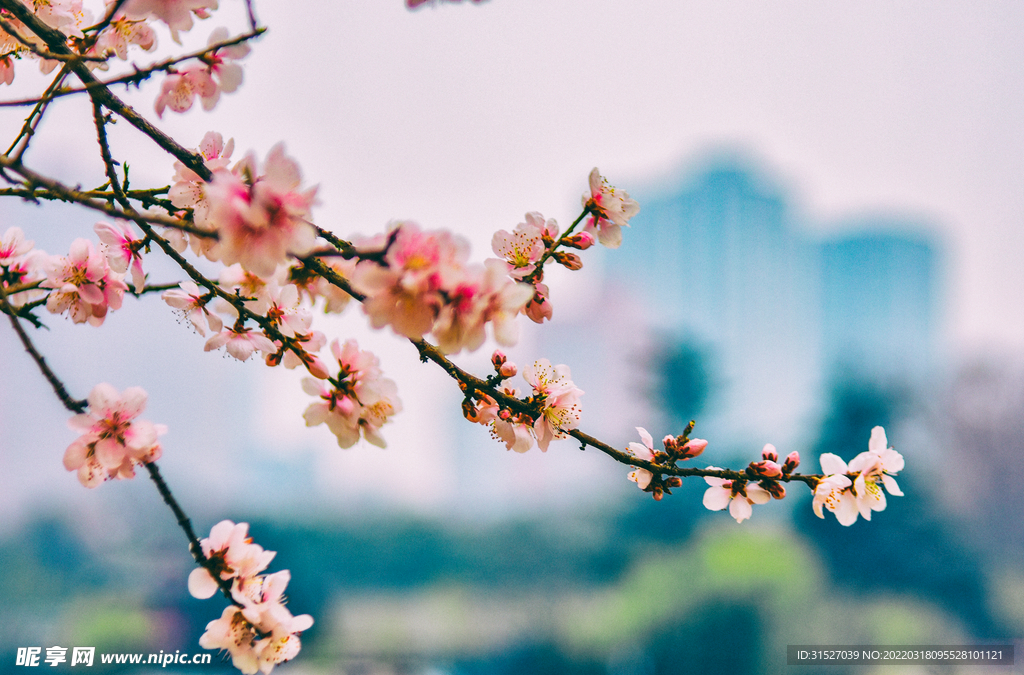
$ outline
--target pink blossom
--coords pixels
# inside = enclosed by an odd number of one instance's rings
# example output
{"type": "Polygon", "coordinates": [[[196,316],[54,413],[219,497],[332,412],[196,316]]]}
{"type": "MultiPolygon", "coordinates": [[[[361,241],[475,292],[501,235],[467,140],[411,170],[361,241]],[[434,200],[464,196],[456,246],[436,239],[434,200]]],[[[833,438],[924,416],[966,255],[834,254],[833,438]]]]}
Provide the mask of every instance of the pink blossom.
{"type": "MultiPolygon", "coordinates": [[[[209,221],[209,204],[205,190],[206,183],[200,176],[180,162],[174,162],[175,173],[172,179],[173,183],[168,193],[168,197],[173,205],[181,209],[191,209],[194,224],[201,229],[212,232],[216,229],[209,221]]],[[[206,167],[212,173],[227,172],[230,158],[234,148],[234,143],[232,138],[225,143],[221,134],[212,131],[205,134],[198,149],[206,167]]],[[[216,238],[211,237],[191,236],[190,240],[193,251],[198,255],[203,255],[212,261],[219,261],[219,244],[216,238]]]]}
{"type": "MultiPolygon", "coordinates": [[[[703,499],[704,506],[712,511],[722,510],[728,507],[730,515],[739,523],[748,518],[752,515],[752,505],[767,503],[771,498],[770,493],[758,485],[742,479],[730,480],[713,477],[704,477],[710,487],[705,492],[703,499]]],[[[709,466],[707,470],[722,470],[717,467],[709,466]]]]}
{"type": "Polygon", "coordinates": [[[567,432],[578,427],[581,419],[581,407],[578,399],[584,392],[574,385],[571,380],[570,368],[566,365],[553,366],[547,359],[540,359],[523,369],[523,377],[533,388],[533,399],[540,402],[542,410],[533,427],[537,442],[542,451],[546,451],[551,440],[567,437],[567,432]]]}
{"type": "Polygon", "coordinates": [[[241,361],[246,361],[254,352],[258,350],[264,353],[273,353],[278,349],[273,342],[260,332],[247,328],[238,328],[232,327],[215,334],[208,339],[204,347],[204,351],[212,351],[224,346],[229,355],[241,361]]]}
{"type": "MultiPolygon", "coordinates": [[[[301,295],[308,299],[310,304],[314,304],[318,298],[323,298],[323,312],[328,313],[341,313],[348,305],[352,298],[349,294],[320,276],[307,273],[301,266],[289,268],[289,281],[297,286],[301,295]]],[[[358,260],[327,260],[321,261],[340,276],[346,279],[351,279],[358,260]]]]}
{"type": "MultiPolygon", "coordinates": [[[[653,440],[652,436],[644,428],[635,427],[641,438],[642,443],[631,442],[628,447],[631,454],[640,459],[651,462],[655,459],[654,455],[653,440]]],[[[636,483],[639,488],[643,489],[647,488],[653,478],[653,474],[649,470],[641,468],[637,468],[629,474],[628,478],[636,483]]]]}
{"type": "Polygon", "coordinates": [[[506,265],[500,261],[491,259],[484,269],[473,267],[464,271],[462,279],[452,288],[446,290],[443,303],[433,326],[432,333],[437,339],[439,350],[448,353],[456,353],[465,348],[472,351],[480,347],[485,339],[485,324],[491,321],[496,341],[503,346],[513,346],[518,339],[518,328],[515,319],[534,293],[529,285],[516,283],[506,275],[506,265]]]}
{"type": "Polygon", "coordinates": [[[893,477],[904,468],[904,457],[888,446],[884,428],[874,427],[869,442],[869,450],[858,455],[848,465],[836,455],[831,453],[823,454],[820,459],[822,470],[827,476],[816,487],[812,506],[819,517],[823,517],[822,506],[835,513],[840,524],[851,526],[859,516],[870,521],[872,511],[883,511],[887,504],[885,492],[898,496],[904,495],[893,477]]]}
{"type": "Polygon", "coordinates": [[[351,448],[362,435],[369,443],[384,448],[385,442],[378,429],[402,409],[393,380],[381,377],[378,358],[369,351],[359,350],[356,340],[348,340],[342,345],[336,340],[331,343],[331,351],[338,364],[338,373],[335,377],[324,379],[304,378],[302,384],[304,392],[321,400],[309,405],[303,415],[308,427],[325,424],[336,437],[340,448],[351,448]]]}
{"type": "Polygon", "coordinates": [[[553,308],[549,299],[549,290],[548,286],[542,283],[537,283],[534,288],[534,295],[526,305],[523,311],[531,320],[538,324],[551,319],[553,314],[553,308]]]}
{"type": "Polygon", "coordinates": [[[397,222],[389,227],[389,238],[393,239],[387,251],[383,265],[368,260],[359,263],[355,269],[352,281],[356,289],[367,296],[363,308],[374,328],[381,328],[389,324],[396,334],[418,340],[431,330],[445,300],[444,293],[448,291],[458,294],[458,283],[463,277],[463,266],[468,256],[468,244],[464,239],[446,232],[422,232],[414,222],[397,222]]]}
{"type": "Polygon", "coordinates": [[[132,20],[125,17],[120,11],[107,28],[100,35],[92,51],[102,56],[113,52],[120,60],[127,60],[128,45],[134,44],[146,51],[152,51],[156,45],[156,32],[143,20],[132,20]]]}
{"type": "Polygon", "coordinates": [[[87,321],[96,327],[102,324],[108,310],[121,308],[124,291],[128,290],[120,275],[111,270],[104,256],[94,249],[89,240],[77,239],[72,243],[68,257],[53,256],[47,262],[47,279],[42,283],[43,287],[53,289],[47,300],[47,310],[56,315],[68,311],[73,322],[80,323],[87,321]]]}
{"type": "Polygon", "coordinates": [[[25,240],[23,231],[17,227],[10,227],[0,239],[0,266],[10,266],[18,258],[22,257],[33,248],[34,242],[25,240]]]}
{"type": "Polygon", "coordinates": [[[609,248],[619,248],[622,238],[621,227],[628,227],[628,222],[639,210],[639,204],[625,192],[610,186],[595,167],[589,175],[590,194],[584,194],[582,200],[583,207],[591,213],[584,230],[592,235],[597,229],[597,239],[603,245],[609,248]]]}
{"type": "Polygon", "coordinates": [[[207,18],[210,10],[217,9],[218,4],[217,0],[128,0],[122,7],[123,13],[132,19],[143,19],[151,16],[159,19],[168,25],[171,31],[172,39],[180,45],[179,31],[189,31],[193,25],[193,15],[199,18],[207,18]]]}
{"type": "Polygon", "coordinates": [[[141,292],[145,284],[145,274],[142,268],[142,258],[139,249],[141,242],[140,238],[136,237],[129,223],[123,222],[112,225],[101,221],[94,226],[94,230],[102,243],[101,250],[106,256],[111,269],[116,272],[124,274],[131,267],[132,279],[136,292],[141,292]]]}
{"type": "Polygon", "coordinates": [[[135,464],[156,461],[162,452],[156,438],[167,431],[165,425],[156,425],[146,420],[136,419],[144,410],[147,397],[146,392],[138,387],[132,387],[119,394],[111,385],[105,383],[94,386],[88,397],[89,412],[71,417],[69,427],[83,434],[67,448],[64,458],[64,467],[70,471],[77,471],[80,482],[87,487],[94,487],[105,480],[113,478],[132,478],[135,464]]]}
{"type": "Polygon", "coordinates": [[[543,255],[546,249],[543,239],[546,234],[549,239],[557,238],[559,233],[557,224],[554,219],[545,221],[541,213],[531,212],[526,214],[524,223],[518,224],[512,234],[502,229],[492,237],[492,251],[512,266],[510,274],[513,278],[521,279],[534,271],[537,263],[543,255]]]}
{"type": "MultiPolygon", "coordinates": [[[[211,530],[210,536],[200,541],[204,556],[208,559],[209,565],[217,569],[221,580],[242,579],[252,578],[267,567],[276,554],[272,551],[265,551],[261,546],[252,543],[248,536],[248,524],[224,520],[215,525],[211,530]]],[[[205,599],[213,596],[220,586],[206,566],[194,569],[189,576],[188,585],[190,594],[199,599],[205,599]]]]}
{"type": "Polygon", "coordinates": [[[190,321],[199,335],[205,336],[207,327],[214,332],[220,332],[223,327],[221,319],[205,308],[211,298],[210,294],[203,293],[193,281],[184,281],[179,284],[180,290],[172,289],[164,292],[161,297],[171,307],[182,312],[182,315],[190,321]]]}
{"type": "Polygon", "coordinates": [[[205,189],[210,206],[209,217],[219,231],[221,260],[227,265],[239,263],[245,270],[264,277],[272,276],[279,265],[287,261],[289,255],[305,255],[315,244],[316,234],[308,219],[315,200],[316,187],[299,193],[301,175],[298,165],[284,153],[283,144],[277,144],[270,150],[261,175],[256,175],[255,160],[251,155],[244,159],[246,180],[227,172],[215,173],[213,180],[205,189]]]}

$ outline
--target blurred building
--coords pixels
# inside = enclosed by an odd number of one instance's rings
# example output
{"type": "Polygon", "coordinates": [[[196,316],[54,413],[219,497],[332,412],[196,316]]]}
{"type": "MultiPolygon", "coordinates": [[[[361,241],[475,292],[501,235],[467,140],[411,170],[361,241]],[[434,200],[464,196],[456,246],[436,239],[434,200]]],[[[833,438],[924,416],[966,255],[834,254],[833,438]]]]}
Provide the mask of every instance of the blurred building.
{"type": "Polygon", "coordinates": [[[817,229],[836,233],[820,237],[792,211],[786,189],[750,162],[732,157],[707,160],[677,185],[656,195],[640,195],[641,209],[619,250],[607,257],[614,284],[628,287],[647,308],[650,327],[668,339],[705,347],[714,392],[700,420],[702,431],[730,444],[774,442],[782,447],[807,440],[828,383],[845,373],[881,379],[919,379],[934,366],[936,338],[937,256],[936,246],[920,233],[922,224],[898,219],[846,222],[817,229]]]}

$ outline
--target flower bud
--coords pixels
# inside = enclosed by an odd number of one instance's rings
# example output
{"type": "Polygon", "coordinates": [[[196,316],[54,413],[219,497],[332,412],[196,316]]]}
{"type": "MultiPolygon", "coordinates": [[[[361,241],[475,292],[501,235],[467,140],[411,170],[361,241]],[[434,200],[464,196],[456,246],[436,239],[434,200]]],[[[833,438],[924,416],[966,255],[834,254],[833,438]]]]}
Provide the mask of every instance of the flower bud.
{"type": "Polygon", "coordinates": [[[594,236],[588,232],[581,232],[568,237],[564,237],[561,241],[562,245],[580,250],[585,250],[591,247],[595,242],[594,236]]]}
{"type": "Polygon", "coordinates": [[[512,415],[511,411],[503,408],[499,411],[498,416],[502,420],[507,422],[511,419],[512,415]]]}
{"type": "Polygon", "coordinates": [[[682,479],[679,477],[671,477],[666,481],[666,485],[670,488],[674,488],[681,487],[682,483],[682,479]]]}
{"type": "Polygon", "coordinates": [[[774,499],[780,500],[784,498],[786,493],[785,487],[775,481],[762,481],[761,485],[765,490],[769,492],[774,499]]]}
{"type": "Polygon", "coordinates": [[[748,473],[752,473],[756,476],[767,478],[774,478],[781,477],[782,473],[782,469],[776,462],[769,460],[763,460],[759,462],[752,462],[748,468],[748,473]]]}
{"type": "Polygon", "coordinates": [[[792,451],[786,458],[783,468],[783,473],[788,474],[793,472],[797,468],[800,463],[799,453],[796,451],[792,451]]]}
{"type": "Polygon", "coordinates": [[[766,444],[762,451],[762,456],[764,460],[769,460],[773,462],[777,462],[778,458],[778,453],[774,445],[770,444],[766,444]]]}
{"type": "Polygon", "coordinates": [[[479,416],[479,413],[474,403],[471,399],[464,399],[462,403],[462,411],[465,418],[472,422],[476,422],[479,416]]]}
{"type": "Polygon", "coordinates": [[[507,358],[505,354],[499,350],[495,350],[492,355],[491,360],[492,364],[496,371],[500,371],[501,366],[506,362],[507,358]]]}
{"type": "Polygon", "coordinates": [[[678,442],[675,436],[670,435],[666,435],[662,440],[662,444],[669,455],[675,455],[678,449],[678,442]]]}
{"type": "Polygon", "coordinates": [[[515,363],[507,362],[499,368],[498,373],[504,378],[509,378],[514,377],[517,373],[517,367],[515,363]]]}
{"type": "Polygon", "coordinates": [[[320,358],[315,355],[305,354],[303,360],[309,373],[314,377],[320,379],[328,379],[330,374],[326,366],[320,358]]]}
{"type": "Polygon", "coordinates": [[[682,458],[687,459],[696,457],[703,453],[708,444],[708,441],[703,439],[691,439],[682,447],[682,458]]]}
{"type": "Polygon", "coordinates": [[[657,501],[661,501],[663,497],[663,489],[660,487],[656,487],[653,491],[653,498],[657,501]]]}
{"type": "Polygon", "coordinates": [[[556,251],[553,255],[555,261],[572,271],[581,269],[583,265],[580,257],[574,253],[563,251],[556,251]]]}

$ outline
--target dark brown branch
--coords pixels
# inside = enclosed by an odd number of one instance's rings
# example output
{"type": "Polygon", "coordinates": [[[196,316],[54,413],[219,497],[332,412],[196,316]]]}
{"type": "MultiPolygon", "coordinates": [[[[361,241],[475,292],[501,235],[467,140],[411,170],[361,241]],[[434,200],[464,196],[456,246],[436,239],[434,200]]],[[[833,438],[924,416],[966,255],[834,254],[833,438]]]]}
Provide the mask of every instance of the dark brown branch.
{"type": "MultiPolygon", "coordinates": [[[[93,75],[86,64],[79,61],[69,61],[67,65],[78,77],[86,87],[95,87],[90,93],[103,106],[119,115],[151,139],[160,147],[180,161],[202,178],[209,181],[213,175],[205,165],[202,157],[184,148],[163,132],[155,127],[133,109],[122,101],[93,75]]],[[[71,55],[75,54],[66,46],[66,36],[42,22],[32,11],[18,0],[0,0],[0,8],[6,9],[46,43],[50,51],[58,54],[71,55]]]]}
{"type": "Polygon", "coordinates": [[[133,65],[134,72],[109,80],[97,80],[80,88],[70,89],[63,89],[39,98],[0,102],[0,107],[17,107],[29,105],[44,101],[50,101],[66,96],[83,93],[88,93],[98,88],[119,84],[138,84],[152,76],[155,72],[167,71],[177,64],[187,60],[199,58],[209,55],[219,49],[251,40],[263,34],[267,29],[261,28],[241,36],[215,43],[203,49],[185,55],[164,60],[141,69],[133,65]]]}
{"type": "Polygon", "coordinates": [[[8,302],[6,292],[0,283],[0,302],[13,328],[19,337],[26,351],[33,359],[61,402],[69,411],[80,414],[85,412],[88,406],[88,402],[84,400],[75,400],[69,395],[63,382],[59,379],[46,362],[45,358],[40,354],[21,325],[14,309],[8,302]]]}

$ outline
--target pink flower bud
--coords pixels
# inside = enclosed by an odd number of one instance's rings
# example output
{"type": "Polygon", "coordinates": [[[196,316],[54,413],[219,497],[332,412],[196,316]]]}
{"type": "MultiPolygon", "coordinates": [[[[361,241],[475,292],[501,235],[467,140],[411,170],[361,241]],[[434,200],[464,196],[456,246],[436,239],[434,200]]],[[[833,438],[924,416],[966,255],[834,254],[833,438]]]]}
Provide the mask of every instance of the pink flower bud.
{"type": "Polygon", "coordinates": [[[563,238],[561,243],[565,246],[581,250],[585,250],[591,247],[595,242],[594,236],[588,232],[581,232],[568,237],[563,238]]]}
{"type": "Polygon", "coordinates": [[[769,460],[773,462],[777,462],[778,458],[778,454],[776,449],[774,445],[770,444],[766,444],[762,451],[762,456],[764,460],[769,460]]]}
{"type": "Polygon", "coordinates": [[[683,448],[683,458],[687,459],[700,456],[708,445],[708,441],[703,439],[690,439],[683,448]]]}
{"type": "Polygon", "coordinates": [[[581,269],[583,265],[580,257],[574,253],[562,251],[556,251],[553,255],[555,261],[572,271],[581,269]]]}
{"type": "Polygon", "coordinates": [[[783,472],[787,474],[791,473],[800,465],[800,457],[798,451],[792,451],[787,457],[783,466],[783,472]]]}
{"type": "Polygon", "coordinates": [[[674,454],[678,449],[678,442],[675,436],[670,435],[666,435],[662,440],[662,444],[668,454],[674,454]]]}
{"type": "Polygon", "coordinates": [[[763,460],[760,462],[752,462],[749,466],[749,471],[753,472],[755,475],[767,478],[774,478],[781,477],[782,473],[782,469],[776,462],[769,460],[763,460]]]}
{"type": "Polygon", "coordinates": [[[499,350],[495,350],[492,355],[491,360],[492,364],[496,371],[506,362],[507,358],[505,354],[499,350]]]}
{"type": "Polygon", "coordinates": [[[314,377],[320,379],[327,379],[330,375],[326,365],[322,361],[318,356],[306,354],[308,358],[304,359],[308,372],[314,377]]]}
{"type": "Polygon", "coordinates": [[[517,373],[517,368],[516,364],[511,362],[507,362],[498,369],[498,373],[504,378],[509,378],[514,377],[517,373]]]}
{"type": "Polygon", "coordinates": [[[679,477],[671,477],[666,481],[666,485],[670,488],[674,488],[681,487],[682,483],[682,479],[679,477]]]}
{"type": "Polygon", "coordinates": [[[498,417],[504,421],[509,421],[512,416],[512,412],[507,409],[501,409],[498,414],[498,417]]]}
{"type": "Polygon", "coordinates": [[[768,491],[774,499],[780,500],[784,498],[786,493],[785,487],[774,481],[762,481],[761,486],[768,491]]]}

